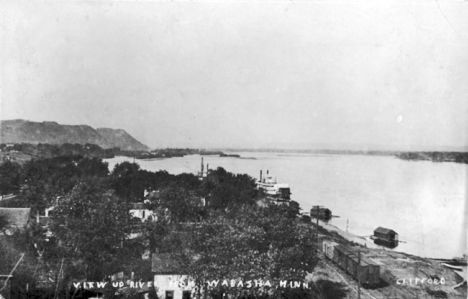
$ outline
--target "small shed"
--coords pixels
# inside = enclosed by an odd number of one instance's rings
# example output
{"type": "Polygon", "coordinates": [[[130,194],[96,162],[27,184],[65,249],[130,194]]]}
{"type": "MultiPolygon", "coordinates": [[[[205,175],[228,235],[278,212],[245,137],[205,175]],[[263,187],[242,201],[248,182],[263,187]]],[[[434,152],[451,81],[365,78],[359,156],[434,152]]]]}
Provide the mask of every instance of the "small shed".
{"type": "Polygon", "coordinates": [[[396,247],[398,244],[398,233],[390,229],[381,227],[376,228],[374,231],[373,239],[374,239],[376,244],[382,245],[390,247],[396,247]]]}

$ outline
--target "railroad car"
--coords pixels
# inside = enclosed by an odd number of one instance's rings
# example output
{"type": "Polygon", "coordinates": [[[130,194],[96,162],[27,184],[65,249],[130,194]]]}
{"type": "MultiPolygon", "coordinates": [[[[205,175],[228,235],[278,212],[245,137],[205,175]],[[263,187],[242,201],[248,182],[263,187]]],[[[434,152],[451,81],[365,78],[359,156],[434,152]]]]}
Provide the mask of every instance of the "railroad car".
{"type": "Polygon", "coordinates": [[[380,266],[371,260],[362,256],[359,258],[357,250],[334,242],[324,241],[323,244],[323,251],[325,256],[330,259],[349,274],[355,279],[358,280],[358,274],[360,279],[359,280],[362,284],[366,284],[372,286],[378,285],[380,282],[380,266]]]}

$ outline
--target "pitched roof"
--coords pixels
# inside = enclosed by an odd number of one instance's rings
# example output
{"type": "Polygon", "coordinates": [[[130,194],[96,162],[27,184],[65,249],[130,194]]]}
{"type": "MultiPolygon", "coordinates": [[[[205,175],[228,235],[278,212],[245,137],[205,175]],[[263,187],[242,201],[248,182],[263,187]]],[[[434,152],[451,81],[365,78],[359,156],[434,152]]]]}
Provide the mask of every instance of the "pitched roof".
{"type": "Polygon", "coordinates": [[[144,210],[149,208],[148,205],[149,204],[143,203],[134,203],[133,202],[131,210],[132,209],[133,210],[144,210]]]}
{"type": "Polygon", "coordinates": [[[0,216],[4,216],[8,222],[10,227],[24,228],[27,224],[29,220],[30,212],[30,208],[0,208],[0,216]]]}
{"type": "Polygon", "coordinates": [[[379,232],[377,233],[385,234],[392,233],[397,234],[396,232],[390,229],[385,228],[381,227],[379,227],[373,231],[375,232],[379,232]]]}

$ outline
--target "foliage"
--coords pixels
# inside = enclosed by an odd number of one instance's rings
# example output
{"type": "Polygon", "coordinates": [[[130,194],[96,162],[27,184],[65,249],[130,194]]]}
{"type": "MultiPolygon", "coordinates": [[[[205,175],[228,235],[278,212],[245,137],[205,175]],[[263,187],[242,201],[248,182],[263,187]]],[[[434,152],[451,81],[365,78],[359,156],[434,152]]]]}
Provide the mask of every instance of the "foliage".
{"type": "MultiPolygon", "coordinates": [[[[300,224],[288,214],[289,206],[277,206],[273,205],[266,208],[260,208],[244,207],[235,215],[228,217],[222,214],[214,215],[203,223],[195,230],[190,247],[190,255],[195,257],[186,269],[191,277],[198,283],[215,279],[240,279],[244,281],[255,280],[273,281],[286,280],[304,281],[307,272],[312,272],[317,262],[315,238],[311,227],[300,224]]],[[[232,289],[224,292],[240,292],[232,289]]],[[[190,261],[189,257],[185,262],[190,261]]]]}
{"type": "Polygon", "coordinates": [[[400,159],[409,160],[427,160],[435,162],[451,162],[468,164],[468,152],[401,152],[394,155],[400,159]]]}
{"type": "Polygon", "coordinates": [[[112,274],[116,261],[128,254],[128,250],[123,246],[127,236],[130,232],[131,226],[131,216],[129,212],[129,206],[125,201],[109,192],[108,187],[104,180],[95,179],[80,181],[71,192],[59,200],[55,210],[55,214],[51,228],[53,233],[61,242],[61,247],[64,251],[64,255],[75,260],[81,260],[87,279],[100,279],[106,274],[112,274]]]}
{"type": "Polygon", "coordinates": [[[9,223],[8,219],[7,219],[6,215],[2,214],[0,214],[0,233],[5,229],[6,229],[9,223]]]}
{"type": "Polygon", "coordinates": [[[126,198],[132,201],[137,201],[142,198],[145,188],[141,179],[140,168],[138,164],[134,163],[126,162],[115,165],[115,166],[111,174],[111,186],[116,193],[116,195],[121,197],[126,198]]]}
{"type": "Polygon", "coordinates": [[[20,172],[21,168],[19,164],[10,161],[6,161],[0,165],[0,195],[4,195],[12,193],[15,193],[19,191],[20,183],[20,172]]]}
{"type": "Polygon", "coordinates": [[[208,198],[209,206],[210,208],[216,210],[235,210],[239,207],[245,205],[255,205],[259,197],[259,194],[256,188],[255,179],[245,174],[236,174],[230,173],[220,167],[215,170],[210,171],[200,188],[200,194],[208,198]]]}
{"type": "Polygon", "coordinates": [[[327,299],[337,299],[346,298],[347,296],[347,291],[348,293],[346,286],[340,283],[326,280],[319,280],[314,284],[315,288],[316,289],[314,289],[317,294],[320,294],[320,298],[327,299]]]}
{"type": "Polygon", "coordinates": [[[21,180],[24,185],[19,195],[20,199],[26,202],[33,211],[41,210],[53,204],[57,197],[63,196],[73,189],[80,178],[87,177],[106,177],[108,173],[107,164],[96,158],[85,158],[81,156],[61,156],[48,159],[32,160],[23,165],[21,172],[21,180]]]}
{"type": "Polygon", "coordinates": [[[156,203],[156,210],[158,217],[167,219],[169,223],[173,222],[177,223],[184,222],[191,222],[199,220],[203,215],[203,207],[201,199],[192,191],[188,188],[175,183],[173,183],[161,190],[156,203]]]}

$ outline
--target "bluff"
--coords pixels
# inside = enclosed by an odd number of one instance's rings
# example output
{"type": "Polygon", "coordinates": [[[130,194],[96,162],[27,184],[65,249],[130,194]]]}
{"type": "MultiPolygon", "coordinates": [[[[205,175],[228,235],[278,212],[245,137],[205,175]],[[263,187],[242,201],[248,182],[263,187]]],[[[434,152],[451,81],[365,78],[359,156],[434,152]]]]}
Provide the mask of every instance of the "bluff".
{"type": "Polygon", "coordinates": [[[121,129],[101,128],[97,128],[97,132],[109,142],[115,146],[113,147],[118,147],[122,150],[130,150],[128,151],[137,150],[148,150],[149,148],[145,145],[141,143],[125,131],[121,129]]]}
{"type": "Polygon", "coordinates": [[[55,144],[74,143],[83,144],[95,144],[103,148],[111,148],[118,147],[124,150],[148,150],[147,146],[141,143],[123,130],[119,129],[115,130],[105,128],[95,129],[87,125],[62,125],[55,122],[35,122],[19,119],[17,120],[7,120],[1,122],[0,131],[0,139],[1,143],[29,143],[36,144],[40,143],[55,144]]]}

